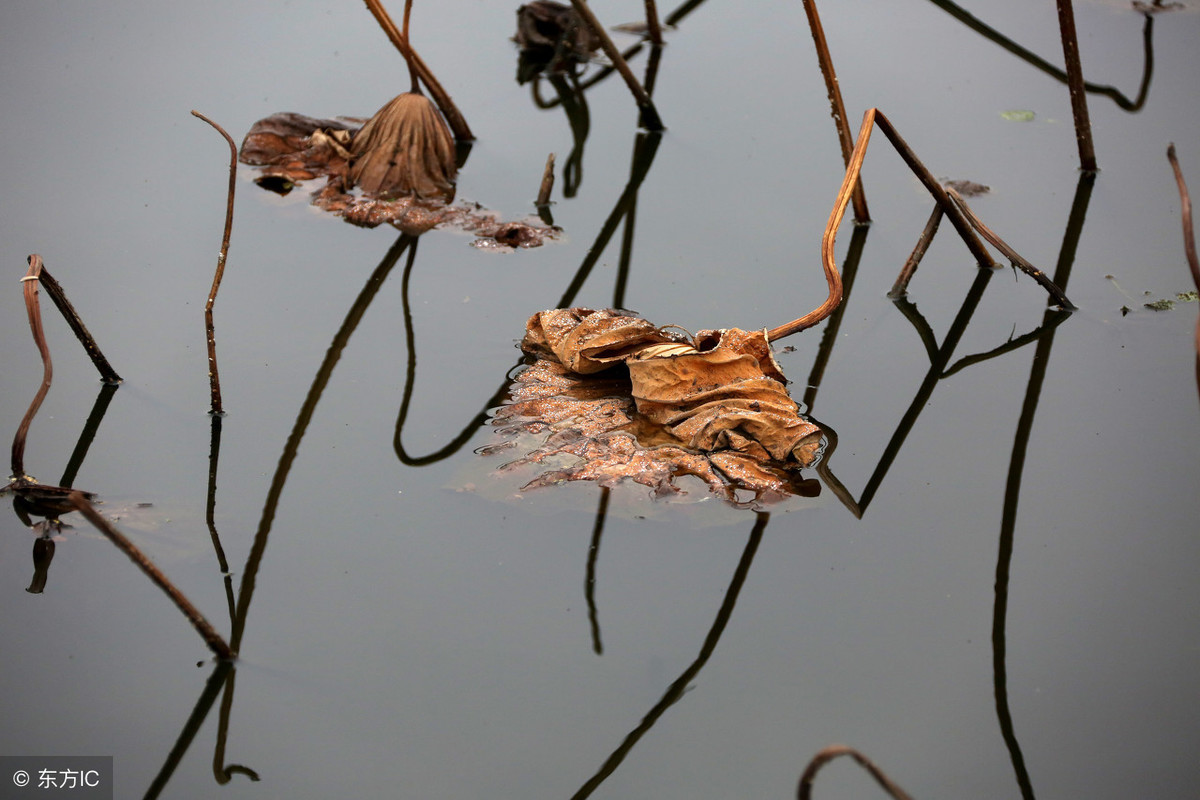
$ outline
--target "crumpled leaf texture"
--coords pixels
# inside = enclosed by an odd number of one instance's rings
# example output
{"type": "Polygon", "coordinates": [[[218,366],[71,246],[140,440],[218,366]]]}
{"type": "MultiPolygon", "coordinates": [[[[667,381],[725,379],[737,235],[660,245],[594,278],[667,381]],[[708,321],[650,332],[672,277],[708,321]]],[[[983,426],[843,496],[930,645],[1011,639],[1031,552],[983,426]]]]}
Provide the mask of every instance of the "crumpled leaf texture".
{"type": "MultiPolygon", "coordinates": [[[[454,193],[452,151],[441,147],[441,154],[415,169],[416,162],[410,152],[423,152],[425,147],[415,140],[419,132],[394,137],[398,150],[377,147],[372,158],[366,155],[367,138],[394,123],[391,114],[379,115],[360,128],[361,119],[319,119],[285,111],[257,121],[245,136],[239,154],[239,161],[259,168],[258,185],[281,194],[288,194],[297,184],[320,177],[329,179],[313,196],[313,204],[364,228],[389,224],[411,235],[419,235],[435,227],[464,231],[479,237],[474,243],[478,248],[499,251],[540,246],[557,238],[560,231],[532,218],[504,222],[497,214],[473,203],[448,204],[454,193]],[[360,183],[357,190],[347,187],[352,180],[360,183]],[[407,157],[395,158],[401,150],[407,157]]],[[[387,111],[393,104],[410,105],[413,101],[402,95],[380,111],[387,111]]],[[[428,122],[418,127],[428,135],[434,123],[428,122]]],[[[415,116],[433,110],[417,108],[415,116]]],[[[453,143],[442,139],[441,145],[452,148],[453,143]]]]}
{"type": "Polygon", "coordinates": [[[552,431],[543,446],[512,464],[540,463],[557,454],[576,455],[582,462],[538,476],[528,487],[582,478],[608,484],[625,477],[652,487],[660,494],[675,491],[674,477],[685,474],[700,477],[713,490],[733,500],[737,489],[748,489],[760,497],[812,493],[812,485],[797,479],[796,470],[813,464],[821,444],[821,430],[798,414],[763,331],[722,330],[701,332],[694,340],[623,311],[574,308],[539,312],[529,319],[522,348],[539,359],[516,378],[510,403],[498,411],[493,423],[508,431],[552,431]]]}

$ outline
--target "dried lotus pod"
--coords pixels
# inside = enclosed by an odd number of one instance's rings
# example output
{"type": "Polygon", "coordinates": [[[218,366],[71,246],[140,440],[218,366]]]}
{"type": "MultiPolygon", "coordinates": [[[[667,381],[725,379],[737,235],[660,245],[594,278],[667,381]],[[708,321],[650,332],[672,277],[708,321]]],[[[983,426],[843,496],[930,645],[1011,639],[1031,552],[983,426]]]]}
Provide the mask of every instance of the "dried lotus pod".
{"type": "Polygon", "coordinates": [[[452,201],[455,191],[456,167],[454,139],[435,104],[420,93],[407,92],[397,96],[377,112],[354,136],[350,146],[351,158],[345,181],[347,190],[357,185],[367,194],[382,198],[414,197],[424,200],[452,201]]]}

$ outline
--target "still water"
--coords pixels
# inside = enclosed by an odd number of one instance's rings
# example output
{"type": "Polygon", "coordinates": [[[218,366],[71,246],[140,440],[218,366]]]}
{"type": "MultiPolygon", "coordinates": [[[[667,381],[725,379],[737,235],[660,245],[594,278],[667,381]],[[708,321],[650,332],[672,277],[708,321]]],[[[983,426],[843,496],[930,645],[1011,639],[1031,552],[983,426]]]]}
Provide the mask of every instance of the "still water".
{"type": "MultiPolygon", "coordinates": [[[[1,295],[0,431],[15,431],[42,374],[18,285],[29,253],[41,254],[122,377],[81,462],[72,458],[101,386],[63,321],[45,304],[55,383],[29,434],[25,468],[48,484],[78,463],[75,479],[241,651],[234,670],[222,669],[170,602],[78,514],[66,515],[42,593],[30,593],[34,534],[17,514],[0,516],[0,755],[113,755],[117,797],[791,797],[807,759],[834,741],[858,746],[916,798],[1195,796],[1200,748],[1200,508],[1194,301],[1156,312],[1143,305],[1191,290],[1166,146],[1175,141],[1186,177],[1200,187],[1198,6],[1148,17],[1115,0],[1081,0],[1075,8],[1100,174],[1081,178],[1053,4],[852,0],[820,8],[851,120],[878,105],[937,176],[991,186],[971,203],[986,223],[1064,286],[1079,310],[1060,322],[1033,281],[1006,270],[983,274],[944,224],[901,304],[886,296],[932,205],[881,135],[873,139],[863,177],[874,223],[838,239],[838,264],[862,248],[840,318],[786,341],[777,358],[811,413],[838,436],[818,497],[740,511],[694,492],[681,503],[653,502],[642,489],[576,483],[520,494],[473,451],[493,441],[480,417],[520,356],[515,347],[530,313],[560,304],[622,305],[684,328],[774,326],[814,308],[825,296],[818,245],[843,169],[825,90],[800,2],[693,3],[667,36],[653,96],[667,127],[639,184],[635,207],[588,259],[628,184],[638,135],[636,107],[615,75],[584,91],[585,116],[542,107],[516,78],[514,2],[417,3],[412,37],[477,134],[457,194],[513,219],[530,214],[547,153],[576,165],[552,196],[560,242],[515,253],[484,252],[465,234],[433,230],[390,271],[377,272],[398,234],[357,228],[310,208],[303,190],[279,199],[240,174],[230,259],[215,311],[225,410],[218,452],[209,418],[203,311],[222,234],[228,148],[190,109],[212,116],[239,140],[255,121],[278,111],[366,117],[408,85],[403,62],[364,7],[357,3],[7,3],[0,12],[1,261],[11,281],[1,295]]],[[[838,761],[818,777],[817,797],[878,796],[865,772],[838,761]]],[[[642,2],[595,3],[606,25],[638,20],[642,2]]]]}

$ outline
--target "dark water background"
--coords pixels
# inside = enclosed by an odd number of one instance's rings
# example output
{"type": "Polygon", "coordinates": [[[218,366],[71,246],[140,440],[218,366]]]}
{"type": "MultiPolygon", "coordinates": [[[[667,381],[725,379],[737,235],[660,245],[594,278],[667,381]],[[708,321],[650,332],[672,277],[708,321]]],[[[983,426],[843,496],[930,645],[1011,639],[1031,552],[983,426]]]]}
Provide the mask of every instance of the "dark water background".
{"type": "MultiPolygon", "coordinates": [[[[825,327],[793,337],[779,358],[794,391],[840,439],[829,467],[863,511],[858,519],[825,483],[819,498],[771,507],[769,521],[698,497],[665,506],[636,489],[614,492],[598,539],[595,485],[558,486],[513,499],[473,450],[491,439],[480,427],[449,457],[416,466],[393,445],[409,362],[405,294],[417,364],[402,446],[419,460],[459,436],[504,380],[529,313],[558,304],[626,184],[638,129],[633,101],[615,76],[587,91],[590,122],[577,192],[553,197],[564,242],[510,255],[481,252],[462,234],[433,231],[384,280],[343,351],[281,485],[279,458],[335,334],[397,234],[357,229],[308,207],[304,191],[279,200],[241,176],[228,270],[215,311],[225,403],[214,518],[238,594],[257,531],[266,533],[236,669],[220,696],[204,694],[215,669],[207,649],[163,595],[77,514],[60,538],[44,593],[30,594],[32,531],[7,511],[0,532],[0,754],[115,755],[118,797],[475,797],[789,798],[810,755],[833,741],[861,747],[915,797],[1194,797],[1200,771],[1199,425],[1192,343],[1196,303],[1154,313],[1141,304],[1190,290],[1167,144],[1176,141],[1185,175],[1200,188],[1197,7],[1148,18],[1116,0],[1076,4],[1086,78],[1119,91],[1088,95],[1101,174],[1081,182],[1066,85],[924,0],[855,1],[820,8],[851,119],[878,105],[937,175],[991,185],[972,207],[1029,260],[1052,273],[1079,218],[1067,292],[1080,309],[1043,339],[947,376],[922,396],[929,360],[917,328],[886,295],[932,204],[878,133],[863,172],[874,221],[818,389],[807,387],[825,327]],[[270,525],[260,519],[273,481],[283,487],[270,525]]],[[[225,634],[231,629],[225,586],[206,521],[211,438],[202,318],[223,224],[227,147],[190,109],[212,116],[239,140],[254,121],[277,111],[366,116],[408,85],[402,61],[361,3],[8,3],[0,12],[0,261],[12,281],[1,294],[0,431],[15,431],[41,373],[18,287],[28,253],[41,253],[123,378],[76,478],[225,634]]],[[[657,322],[690,328],[776,326],[824,298],[818,242],[843,171],[821,77],[800,2],[712,3],[701,4],[669,34],[654,96],[667,128],[639,192],[624,303],[657,322]]],[[[564,161],[574,139],[562,109],[539,110],[515,79],[514,3],[417,3],[412,36],[479,136],[459,180],[459,195],[514,218],[529,214],[547,152],[564,161]]],[[[968,318],[962,311],[979,271],[945,224],[908,293],[939,343],[967,320],[950,360],[990,351],[1044,323],[1046,295],[1027,278],[996,272],[968,318]]],[[[100,389],[93,369],[58,316],[45,312],[56,381],[29,435],[26,468],[45,482],[58,482],[100,389]]],[[[965,5],[966,11],[1053,65],[1063,61],[1053,3],[965,5]]],[[[594,307],[613,303],[620,253],[619,231],[574,299],[594,307]]],[[[839,761],[817,781],[820,798],[873,796],[869,777],[839,761]]],[[[595,3],[606,24],[637,20],[641,2],[595,3]]],[[[842,263],[853,235],[847,221],[837,248],[842,263]]]]}

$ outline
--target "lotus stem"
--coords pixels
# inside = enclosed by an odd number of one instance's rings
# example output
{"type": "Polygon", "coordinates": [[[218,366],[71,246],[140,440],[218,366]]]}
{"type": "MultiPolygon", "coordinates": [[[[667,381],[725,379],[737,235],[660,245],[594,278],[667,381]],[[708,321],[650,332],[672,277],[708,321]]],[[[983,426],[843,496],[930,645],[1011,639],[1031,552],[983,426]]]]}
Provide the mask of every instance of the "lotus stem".
{"type": "Polygon", "coordinates": [[[1088,172],[1094,172],[1098,170],[1092,138],[1084,82],[1072,5],[1071,0],[1056,0],[1071,103],[1075,126],[1081,169],[1088,172]]]}
{"type": "Polygon", "coordinates": [[[571,0],[572,5],[580,16],[597,36],[605,53],[625,81],[641,111],[643,127],[651,131],[661,131],[665,128],[650,96],[638,80],[598,19],[584,0],[571,0]]]}
{"type": "Polygon", "coordinates": [[[79,512],[124,553],[157,585],[168,595],[194,626],[211,650],[221,659],[230,661],[234,656],[231,648],[180,590],[126,537],[96,510],[83,493],[74,490],[69,496],[69,500],[79,512]]]}
{"type": "MultiPolygon", "coordinates": [[[[848,166],[854,144],[847,126],[845,107],[829,50],[817,9],[815,0],[802,0],[816,48],[820,67],[825,81],[842,153],[844,164],[848,166]]],[[[852,197],[855,220],[859,223],[865,223],[870,221],[865,195],[865,191],[860,178],[856,183],[852,197]]]]}
{"type": "Polygon", "coordinates": [[[556,157],[554,153],[550,153],[546,161],[536,202],[537,207],[543,207],[549,205],[554,183],[554,169],[556,157]]]}
{"type": "Polygon", "coordinates": [[[817,773],[827,763],[840,756],[848,755],[867,771],[891,797],[897,800],[911,800],[910,796],[890,779],[883,771],[858,750],[844,745],[831,745],[818,752],[809,763],[801,777],[797,794],[799,800],[808,800],[811,796],[811,787],[817,773]]]}
{"type": "Polygon", "coordinates": [[[104,383],[116,385],[122,382],[122,378],[117,374],[101,351],[80,317],[66,296],[60,284],[54,279],[41,261],[40,256],[30,255],[29,260],[38,259],[39,267],[39,281],[49,297],[63,316],[99,372],[104,383]]]}
{"type": "Polygon", "coordinates": [[[473,141],[475,138],[465,119],[453,101],[449,94],[436,78],[420,56],[409,44],[407,37],[396,26],[379,0],[363,0],[393,44],[405,58],[411,69],[415,70],[421,81],[427,87],[458,141],[473,141]]]}
{"type": "Polygon", "coordinates": [[[230,135],[221,126],[198,111],[192,110],[191,114],[207,123],[223,136],[230,148],[230,161],[225,222],[222,241],[213,281],[205,308],[205,319],[208,361],[209,365],[211,413],[215,415],[224,414],[223,409],[216,353],[213,308],[226,263],[232,229],[236,180],[236,171],[238,156],[236,144],[230,135]]]}

